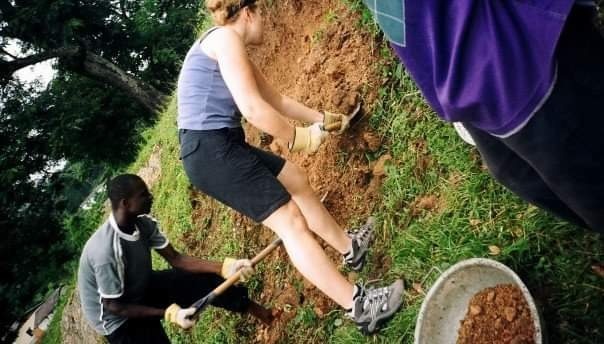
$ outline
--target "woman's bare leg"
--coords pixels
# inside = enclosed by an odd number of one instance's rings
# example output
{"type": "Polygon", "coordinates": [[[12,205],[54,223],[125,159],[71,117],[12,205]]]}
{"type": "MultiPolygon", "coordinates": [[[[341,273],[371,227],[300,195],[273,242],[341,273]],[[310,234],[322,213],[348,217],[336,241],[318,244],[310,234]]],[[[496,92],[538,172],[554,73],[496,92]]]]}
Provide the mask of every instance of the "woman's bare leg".
{"type": "Polygon", "coordinates": [[[298,271],[315,286],[342,307],[349,310],[352,306],[353,285],[347,281],[337,269],[335,265],[327,256],[308,229],[307,223],[294,200],[290,201],[270,215],[262,224],[272,229],[283,241],[286,250],[292,262],[298,271]]]}
{"type": "Polygon", "coordinates": [[[309,229],[317,234],[331,246],[342,254],[347,253],[351,247],[351,240],[337,223],[321,202],[310,186],[305,172],[301,169],[292,163],[287,161],[277,178],[285,187],[292,196],[292,198],[299,208],[307,222],[309,229]]]}

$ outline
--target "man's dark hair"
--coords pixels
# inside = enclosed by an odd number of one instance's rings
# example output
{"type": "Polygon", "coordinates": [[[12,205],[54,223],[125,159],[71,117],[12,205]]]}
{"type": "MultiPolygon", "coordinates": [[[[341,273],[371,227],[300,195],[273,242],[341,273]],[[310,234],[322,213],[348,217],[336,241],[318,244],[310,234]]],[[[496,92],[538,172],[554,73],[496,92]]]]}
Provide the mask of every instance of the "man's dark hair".
{"type": "Polygon", "coordinates": [[[107,193],[111,203],[113,209],[117,209],[119,205],[120,200],[129,198],[133,196],[136,191],[140,190],[141,186],[146,185],[144,181],[138,175],[132,174],[123,174],[115,177],[107,182],[107,193]]]}

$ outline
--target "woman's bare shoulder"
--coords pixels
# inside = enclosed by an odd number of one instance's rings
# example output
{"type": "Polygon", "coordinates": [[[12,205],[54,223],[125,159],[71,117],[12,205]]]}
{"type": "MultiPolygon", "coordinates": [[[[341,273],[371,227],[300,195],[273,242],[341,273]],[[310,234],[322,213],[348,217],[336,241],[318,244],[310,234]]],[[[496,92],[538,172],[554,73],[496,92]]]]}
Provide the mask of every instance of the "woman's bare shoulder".
{"type": "Polygon", "coordinates": [[[221,54],[239,50],[238,48],[243,47],[243,42],[240,36],[233,30],[227,27],[219,27],[208,35],[201,43],[202,50],[215,59],[218,51],[221,54]]]}

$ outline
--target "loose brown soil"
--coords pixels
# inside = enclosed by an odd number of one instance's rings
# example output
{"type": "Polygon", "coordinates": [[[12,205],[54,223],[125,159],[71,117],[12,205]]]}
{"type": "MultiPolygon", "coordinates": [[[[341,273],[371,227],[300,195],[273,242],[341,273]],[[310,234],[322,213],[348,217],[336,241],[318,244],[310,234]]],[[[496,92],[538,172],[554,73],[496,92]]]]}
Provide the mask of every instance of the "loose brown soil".
{"type": "Polygon", "coordinates": [[[509,283],[491,288],[487,288],[477,294],[471,299],[466,316],[461,323],[457,344],[528,344],[535,343],[534,338],[535,329],[530,311],[520,289],[509,283]]]}
{"type": "MultiPolygon", "coordinates": [[[[278,91],[315,109],[347,113],[353,109],[358,98],[362,98],[364,118],[357,126],[340,136],[330,136],[317,153],[311,156],[304,154],[291,154],[277,142],[261,141],[260,132],[248,125],[245,129],[248,142],[282,156],[305,170],[311,185],[319,197],[325,196],[324,204],[340,225],[344,227],[360,224],[368,217],[379,202],[379,189],[385,173],[384,166],[389,158],[385,153],[379,163],[367,161],[366,152],[378,153],[383,143],[381,136],[371,130],[367,123],[376,99],[381,80],[377,69],[382,63],[375,48],[376,44],[370,34],[359,31],[356,24],[359,20],[358,15],[349,11],[340,0],[289,0],[264,3],[265,37],[262,46],[250,49],[250,57],[278,91]]],[[[260,295],[254,295],[254,300],[281,311],[279,319],[268,328],[253,319],[258,331],[248,342],[265,343],[287,342],[287,338],[281,337],[299,307],[305,304],[310,305],[320,319],[337,306],[294,270],[283,248],[279,248],[261,263],[266,271],[261,275],[263,286],[260,295]]],[[[226,233],[219,230],[223,212],[217,210],[218,203],[192,190],[191,200],[194,207],[193,218],[195,230],[185,234],[183,241],[188,253],[201,257],[211,256],[215,249],[210,245],[226,233]]],[[[274,234],[269,230],[234,212],[229,212],[235,227],[231,237],[245,247],[242,255],[251,257],[273,240],[274,234]]],[[[319,239],[328,254],[337,265],[341,262],[341,256],[319,239]]],[[[390,264],[389,259],[376,253],[372,258],[386,269],[390,264]]],[[[353,273],[348,279],[356,280],[353,273]]]]}

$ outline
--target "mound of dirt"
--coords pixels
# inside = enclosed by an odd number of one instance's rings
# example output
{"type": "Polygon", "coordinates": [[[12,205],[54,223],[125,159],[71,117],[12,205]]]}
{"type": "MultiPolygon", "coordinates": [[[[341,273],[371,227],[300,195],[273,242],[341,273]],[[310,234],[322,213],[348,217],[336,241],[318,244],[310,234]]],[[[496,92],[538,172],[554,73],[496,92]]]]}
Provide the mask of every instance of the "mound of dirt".
{"type": "MultiPolygon", "coordinates": [[[[380,80],[375,67],[379,64],[378,52],[373,50],[374,42],[372,36],[357,29],[358,15],[349,11],[340,1],[285,1],[273,3],[272,7],[265,8],[265,43],[250,52],[251,57],[268,79],[280,92],[316,109],[347,113],[353,109],[359,96],[363,99],[365,113],[370,114],[375,101],[380,80]]],[[[367,126],[364,119],[359,125],[341,136],[331,136],[316,154],[309,156],[305,154],[292,154],[280,147],[270,147],[288,160],[303,168],[307,172],[311,184],[320,197],[327,193],[326,206],[339,223],[344,225],[352,218],[360,219],[369,214],[377,199],[377,190],[367,194],[367,188],[372,178],[371,168],[365,156],[367,151],[377,151],[381,145],[381,138],[367,126]]],[[[248,139],[255,144],[259,144],[259,134],[253,127],[247,127],[248,139]]]]}
{"type": "Polygon", "coordinates": [[[522,293],[518,288],[511,284],[507,284],[485,289],[477,294],[471,299],[466,316],[461,324],[457,344],[535,344],[533,320],[530,311],[522,293]]]}
{"type": "MultiPolygon", "coordinates": [[[[316,109],[349,113],[355,106],[359,95],[363,100],[365,113],[369,114],[376,99],[380,80],[376,66],[380,63],[378,54],[373,48],[375,44],[370,34],[359,31],[355,25],[359,19],[357,14],[350,11],[339,1],[298,1],[274,2],[272,6],[265,9],[265,40],[263,45],[250,51],[251,58],[259,67],[273,86],[282,93],[316,109]]],[[[377,187],[367,190],[373,176],[365,154],[369,151],[377,151],[381,145],[381,138],[369,128],[365,120],[352,130],[340,136],[331,136],[317,154],[310,156],[303,154],[292,154],[274,144],[271,149],[304,169],[308,174],[311,184],[319,196],[328,193],[325,204],[335,218],[344,225],[352,218],[360,219],[370,212],[377,199],[377,187]]],[[[247,127],[248,140],[259,145],[259,133],[253,128],[247,127]]]]}

